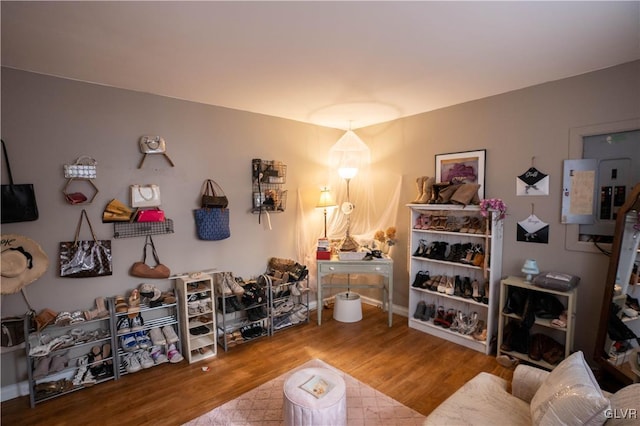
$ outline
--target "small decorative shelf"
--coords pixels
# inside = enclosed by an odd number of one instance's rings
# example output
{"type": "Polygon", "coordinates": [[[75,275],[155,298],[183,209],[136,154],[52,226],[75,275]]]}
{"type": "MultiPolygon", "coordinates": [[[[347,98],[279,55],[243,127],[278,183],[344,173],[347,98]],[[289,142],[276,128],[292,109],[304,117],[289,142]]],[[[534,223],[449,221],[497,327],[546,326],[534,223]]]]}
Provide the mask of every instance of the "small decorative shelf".
{"type": "Polygon", "coordinates": [[[135,222],[131,223],[127,222],[118,222],[114,223],[114,238],[124,238],[173,233],[174,229],[173,220],[169,219],[166,219],[162,222],[135,222]]]}

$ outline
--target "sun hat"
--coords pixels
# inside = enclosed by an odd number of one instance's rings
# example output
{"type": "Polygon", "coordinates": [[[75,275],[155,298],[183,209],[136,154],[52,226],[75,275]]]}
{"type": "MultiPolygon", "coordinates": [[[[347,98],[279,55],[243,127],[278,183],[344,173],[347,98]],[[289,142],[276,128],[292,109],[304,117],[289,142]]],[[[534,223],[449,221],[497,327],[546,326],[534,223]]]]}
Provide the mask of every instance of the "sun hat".
{"type": "Polygon", "coordinates": [[[0,282],[1,294],[12,294],[17,292],[29,284],[41,277],[46,271],[49,265],[49,261],[48,257],[39,244],[28,237],[16,234],[2,234],[0,244],[1,251],[0,272],[0,282]]]}

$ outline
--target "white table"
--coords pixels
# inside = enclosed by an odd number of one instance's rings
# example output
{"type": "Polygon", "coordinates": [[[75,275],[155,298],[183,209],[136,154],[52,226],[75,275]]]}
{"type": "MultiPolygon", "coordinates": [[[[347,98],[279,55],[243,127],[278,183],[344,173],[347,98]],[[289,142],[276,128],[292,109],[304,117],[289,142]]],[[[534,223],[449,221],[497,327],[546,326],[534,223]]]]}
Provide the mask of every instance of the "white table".
{"type": "Polygon", "coordinates": [[[323,289],[336,288],[381,288],[383,295],[383,303],[382,307],[388,311],[388,326],[392,327],[392,319],[393,311],[392,307],[393,295],[393,260],[389,258],[365,260],[321,260],[317,261],[317,319],[318,325],[321,325],[322,318],[323,298],[323,289]],[[351,284],[348,279],[347,284],[323,284],[323,277],[334,274],[373,274],[382,276],[384,278],[382,284],[351,284]]]}
{"type": "Polygon", "coordinates": [[[347,419],[346,386],[342,377],[337,373],[325,368],[306,368],[293,373],[284,383],[284,401],[283,405],[284,415],[284,425],[289,426],[345,426],[347,419]],[[333,384],[333,388],[323,396],[318,398],[300,387],[315,376],[321,378],[333,384]]]}

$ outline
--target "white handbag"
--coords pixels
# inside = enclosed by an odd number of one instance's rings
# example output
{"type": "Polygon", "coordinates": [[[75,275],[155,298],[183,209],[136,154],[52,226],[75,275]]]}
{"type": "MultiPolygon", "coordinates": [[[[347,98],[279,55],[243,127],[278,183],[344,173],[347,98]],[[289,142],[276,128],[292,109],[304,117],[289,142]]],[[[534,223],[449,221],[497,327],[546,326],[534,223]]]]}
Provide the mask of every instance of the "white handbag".
{"type": "Polygon", "coordinates": [[[161,205],[160,191],[159,186],[154,184],[144,185],[136,185],[130,185],[131,195],[131,205],[133,208],[150,207],[157,207],[161,205]]]}

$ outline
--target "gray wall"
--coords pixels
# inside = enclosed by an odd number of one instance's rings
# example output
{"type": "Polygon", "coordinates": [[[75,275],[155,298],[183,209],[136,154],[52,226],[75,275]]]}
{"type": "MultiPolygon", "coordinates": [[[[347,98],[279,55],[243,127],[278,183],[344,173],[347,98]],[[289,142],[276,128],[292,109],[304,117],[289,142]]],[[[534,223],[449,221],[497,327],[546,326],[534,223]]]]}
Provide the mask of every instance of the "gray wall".
{"type": "MultiPolygon", "coordinates": [[[[2,68],[2,137],[7,142],[16,183],[35,183],[41,215],[37,222],[2,225],[2,233],[21,233],[37,240],[49,255],[53,265],[42,278],[28,287],[29,298],[36,309],[70,310],[91,308],[95,297],[125,293],[142,281],[128,275],[128,267],[141,256],[142,238],[114,239],[114,276],[79,280],[57,278],[56,269],[58,242],[72,239],[81,207],[65,204],[61,192],[64,182],[61,166],[84,154],[97,158],[99,195],[87,209],[99,238],[112,238],[112,225],[100,223],[101,210],[112,197],[128,202],[128,185],[135,183],[157,183],[161,187],[165,212],[175,223],[175,234],[154,237],[162,261],[177,272],[217,267],[246,277],[263,272],[269,256],[296,257],[297,203],[307,207],[317,200],[318,187],[325,183],[327,151],[344,132],[271,117],[2,68]],[[288,165],[288,210],[272,217],[274,231],[268,231],[249,211],[251,204],[250,162],[252,158],[277,159],[288,165]],[[204,242],[196,239],[191,210],[196,207],[201,183],[208,176],[218,180],[230,198],[232,238],[218,242],[204,242]],[[136,140],[143,134],[160,134],[167,140],[168,150],[177,167],[172,168],[160,157],[149,158],[142,169],[136,169],[140,158],[136,140]]],[[[562,162],[568,156],[569,132],[572,128],[640,117],[640,61],[357,130],[372,151],[372,170],[384,168],[388,173],[403,175],[403,202],[398,206],[400,246],[394,251],[396,286],[394,302],[407,306],[409,281],[406,244],[410,213],[404,204],[415,198],[415,177],[434,174],[435,154],[487,148],[486,197],[502,197],[510,208],[505,224],[504,274],[518,274],[524,258],[535,258],[543,270],[561,271],[580,275],[576,347],[591,354],[608,259],[604,255],[566,251],[564,247],[565,227],[559,223],[562,162]],[[552,177],[549,197],[515,197],[515,177],[528,168],[534,155],[536,167],[552,177]],[[536,215],[552,226],[548,245],[516,243],[516,222],[529,216],[533,201],[536,215]]],[[[20,295],[3,295],[2,315],[22,313],[27,309],[20,295]]],[[[17,381],[10,364],[3,355],[2,385],[17,381]]],[[[374,182],[382,194],[386,188],[384,179],[374,182]]],[[[154,283],[164,289],[171,285],[169,279],[154,283]]],[[[315,212],[313,220],[322,220],[315,212]]]]}

